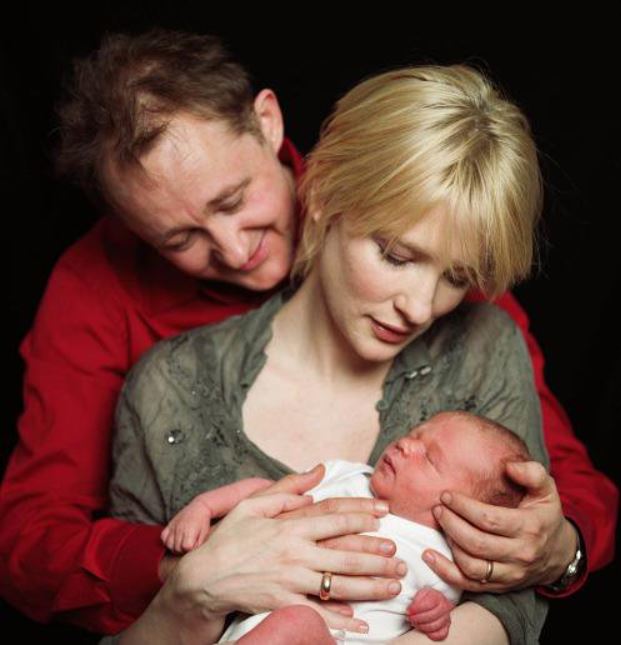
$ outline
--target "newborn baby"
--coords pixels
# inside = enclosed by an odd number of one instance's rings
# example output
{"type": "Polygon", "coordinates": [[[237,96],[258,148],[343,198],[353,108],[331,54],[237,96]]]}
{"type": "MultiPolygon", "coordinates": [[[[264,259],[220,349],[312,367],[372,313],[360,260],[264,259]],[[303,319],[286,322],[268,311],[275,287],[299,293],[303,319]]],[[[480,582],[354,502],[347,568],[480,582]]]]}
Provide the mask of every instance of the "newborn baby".
{"type": "MultiPolygon", "coordinates": [[[[530,460],[527,448],[519,437],[495,422],[465,412],[447,412],[438,414],[386,448],[375,467],[338,460],[327,462],[325,475],[320,484],[308,492],[317,501],[330,497],[378,497],[389,502],[390,513],[381,519],[379,532],[372,534],[391,538],[397,545],[396,556],[408,563],[408,573],[402,581],[402,591],[397,597],[382,601],[351,603],[355,616],[368,622],[369,634],[348,635],[347,642],[385,642],[408,631],[412,625],[434,639],[446,638],[448,631],[450,609],[459,598],[459,590],[449,587],[422,562],[422,552],[430,546],[450,558],[450,550],[432,513],[443,491],[456,490],[488,503],[516,508],[524,492],[504,475],[507,461],[530,460]],[[424,611],[417,612],[417,600],[424,595],[424,611]],[[425,614],[424,620],[417,620],[417,613],[425,614]]],[[[245,480],[198,496],[173,518],[161,535],[168,549],[178,552],[186,551],[201,544],[207,536],[211,517],[223,515],[266,480],[245,480]]],[[[220,641],[237,640],[268,615],[264,613],[234,620],[220,641]]]]}

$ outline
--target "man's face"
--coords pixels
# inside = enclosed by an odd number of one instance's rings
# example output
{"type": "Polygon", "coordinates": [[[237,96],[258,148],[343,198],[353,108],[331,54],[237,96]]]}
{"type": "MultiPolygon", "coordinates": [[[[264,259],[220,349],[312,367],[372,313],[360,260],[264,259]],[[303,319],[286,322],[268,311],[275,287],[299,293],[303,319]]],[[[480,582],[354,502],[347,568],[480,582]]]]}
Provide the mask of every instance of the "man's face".
{"type": "Polygon", "coordinates": [[[434,506],[440,503],[439,498],[443,491],[454,490],[471,494],[473,483],[486,469],[486,464],[493,456],[488,439],[471,421],[449,415],[440,415],[411,430],[409,434],[388,446],[379,460],[370,482],[376,497],[388,500],[392,513],[433,527],[438,527],[431,512],[434,506]]]}
{"type": "Polygon", "coordinates": [[[234,135],[224,121],[207,121],[188,114],[178,114],[173,118],[161,139],[141,160],[144,172],[139,169],[121,170],[110,162],[103,167],[103,178],[106,189],[126,225],[180,270],[199,279],[228,282],[256,291],[271,289],[288,275],[292,261],[296,222],[295,182],[291,171],[280,163],[277,154],[283,137],[260,121],[267,139],[263,142],[251,134],[234,135]]]}

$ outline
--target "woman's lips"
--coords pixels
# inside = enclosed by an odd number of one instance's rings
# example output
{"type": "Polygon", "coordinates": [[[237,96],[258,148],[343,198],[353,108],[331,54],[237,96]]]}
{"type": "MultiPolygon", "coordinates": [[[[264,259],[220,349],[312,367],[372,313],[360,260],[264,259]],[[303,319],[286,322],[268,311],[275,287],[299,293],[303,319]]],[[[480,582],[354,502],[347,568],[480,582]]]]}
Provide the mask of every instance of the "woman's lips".
{"type": "Polygon", "coordinates": [[[383,323],[371,318],[371,324],[374,333],[379,340],[392,344],[398,344],[402,343],[409,338],[412,332],[407,330],[403,330],[399,328],[383,323]]]}
{"type": "Polygon", "coordinates": [[[257,247],[251,256],[245,264],[241,266],[239,270],[243,272],[248,272],[254,269],[262,263],[267,258],[269,250],[266,243],[266,232],[264,231],[257,247]]]}

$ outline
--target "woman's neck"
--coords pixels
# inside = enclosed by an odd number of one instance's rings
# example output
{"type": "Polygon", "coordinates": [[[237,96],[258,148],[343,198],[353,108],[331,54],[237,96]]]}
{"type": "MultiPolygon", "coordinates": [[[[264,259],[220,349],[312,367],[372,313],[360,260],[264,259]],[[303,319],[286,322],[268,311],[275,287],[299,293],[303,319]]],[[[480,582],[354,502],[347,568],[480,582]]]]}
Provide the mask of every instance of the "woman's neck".
{"type": "Polygon", "coordinates": [[[362,358],[356,353],[336,326],[328,310],[316,272],[312,272],[297,291],[275,316],[273,323],[273,336],[266,350],[269,357],[280,361],[291,361],[298,366],[303,365],[306,372],[328,382],[332,385],[348,385],[354,378],[360,386],[361,381],[373,388],[381,385],[393,361],[374,362],[362,358]]]}

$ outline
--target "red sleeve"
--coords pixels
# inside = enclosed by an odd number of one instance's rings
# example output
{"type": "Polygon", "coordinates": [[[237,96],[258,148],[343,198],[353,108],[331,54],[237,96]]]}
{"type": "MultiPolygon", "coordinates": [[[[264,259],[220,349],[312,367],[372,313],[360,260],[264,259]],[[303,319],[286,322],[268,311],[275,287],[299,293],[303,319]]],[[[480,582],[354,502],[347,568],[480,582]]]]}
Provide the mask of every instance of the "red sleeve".
{"type": "MultiPolygon", "coordinates": [[[[566,413],[546,385],[544,378],[544,357],[534,337],[530,334],[528,317],[512,294],[506,293],[494,302],[509,313],[523,333],[532,361],[536,386],[539,394],[542,412],[544,435],[551,463],[551,474],[554,478],[559,492],[565,516],[579,528],[587,555],[587,570],[584,576],[562,594],[553,594],[542,588],[537,588],[541,594],[557,597],[569,595],[579,589],[586,581],[587,573],[601,568],[612,560],[614,553],[615,533],[618,508],[618,492],[614,484],[602,473],[595,469],[583,444],[575,436],[566,413]]],[[[469,300],[479,300],[483,298],[477,294],[469,296],[469,300]]]]}
{"type": "Polygon", "coordinates": [[[0,594],[19,610],[38,621],[47,621],[54,617],[104,633],[117,632],[139,615],[159,588],[158,565],[164,551],[159,539],[160,526],[139,526],[108,518],[102,520],[107,504],[112,420],[117,397],[128,366],[126,328],[122,307],[87,278],[60,264],[53,273],[34,325],[20,348],[26,364],[24,395],[24,411],[19,424],[19,442],[10,460],[0,492],[0,594]]]}

